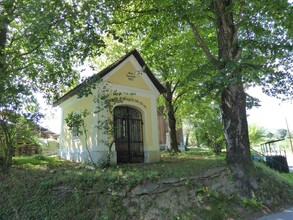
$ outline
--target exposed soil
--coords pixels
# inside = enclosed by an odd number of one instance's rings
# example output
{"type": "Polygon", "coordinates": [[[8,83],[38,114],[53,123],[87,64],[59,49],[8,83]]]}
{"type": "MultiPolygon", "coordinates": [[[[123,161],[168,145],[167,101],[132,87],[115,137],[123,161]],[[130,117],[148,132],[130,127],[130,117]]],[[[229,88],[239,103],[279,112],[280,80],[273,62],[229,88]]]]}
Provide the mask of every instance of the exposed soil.
{"type": "MultiPolygon", "coordinates": [[[[234,186],[227,167],[219,167],[208,170],[202,175],[179,179],[175,178],[162,179],[158,182],[145,182],[133,188],[111,193],[121,198],[122,203],[120,209],[124,210],[115,216],[116,219],[142,219],[146,220],[157,219],[254,219],[259,216],[265,215],[279,209],[285,208],[293,202],[287,199],[285,191],[279,190],[275,196],[273,192],[271,196],[265,193],[256,193],[255,198],[250,199],[241,197],[237,194],[237,190],[234,186]],[[230,209],[228,213],[224,210],[230,209]],[[284,201],[281,200],[284,196],[284,201]]],[[[262,184],[260,179],[259,184],[260,186],[259,190],[263,191],[262,184]]]]}

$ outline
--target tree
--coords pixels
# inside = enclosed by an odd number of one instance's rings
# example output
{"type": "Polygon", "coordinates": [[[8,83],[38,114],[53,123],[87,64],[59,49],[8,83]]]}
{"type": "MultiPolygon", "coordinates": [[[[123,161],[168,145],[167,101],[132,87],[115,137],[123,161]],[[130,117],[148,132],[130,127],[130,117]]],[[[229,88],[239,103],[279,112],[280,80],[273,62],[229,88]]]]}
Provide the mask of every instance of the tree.
{"type": "Polygon", "coordinates": [[[214,111],[211,109],[212,110],[204,115],[206,116],[202,116],[203,120],[199,122],[197,122],[197,128],[196,130],[197,136],[201,144],[210,148],[215,154],[219,154],[221,153],[224,146],[225,140],[223,133],[223,129],[221,119],[221,117],[218,111],[214,111]]]}
{"type": "Polygon", "coordinates": [[[208,61],[205,66],[208,77],[203,77],[202,86],[205,91],[215,91],[216,96],[222,98],[220,102],[227,150],[226,159],[236,183],[243,194],[250,196],[257,185],[253,173],[253,165],[251,156],[246,115],[246,100],[245,87],[251,85],[263,85],[266,93],[281,97],[293,94],[293,77],[290,72],[292,57],[291,47],[292,43],[289,30],[290,24],[290,14],[292,7],[287,1],[283,0],[277,3],[269,1],[262,2],[254,1],[212,0],[208,1],[154,1],[150,2],[136,1],[129,5],[127,1],[118,3],[114,1],[113,24],[127,23],[127,29],[138,33],[138,37],[146,35],[155,41],[161,38],[165,38],[174,33],[175,28],[178,35],[183,30],[189,29],[193,33],[193,37],[197,42],[194,47],[201,50],[208,61]]]}
{"type": "Polygon", "coordinates": [[[250,145],[254,146],[259,144],[265,140],[267,130],[262,127],[258,127],[257,125],[250,125],[249,128],[249,133],[250,145]]]}
{"type": "MultiPolygon", "coordinates": [[[[100,36],[102,32],[102,25],[107,18],[106,14],[102,12],[103,4],[88,0],[82,1],[56,1],[26,0],[22,1],[10,0],[2,0],[0,3],[0,72],[1,76],[0,87],[1,92],[0,97],[0,108],[2,112],[7,112],[12,111],[24,118],[30,113],[34,114],[33,107],[37,101],[33,99],[33,93],[37,91],[41,92],[49,101],[59,97],[63,91],[72,87],[77,81],[79,77],[77,72],[74,67],[84,62],[87,57],[95,56],[100,53],[100,49],[105,46],[100,36]],[[26,112],[24,112],[23,103],[26,102],[26,112]]],[[[4,140],[7,141],[4,145],[12,147],[11,142],[7,136],[4,140]]],[[[14,131],[17,123],[11,123],[9,126],[14,131]]],[[[8,165],[12,164],[8,161],[8,165]]]]}
{"type": "Polygon", "coordinates": [[[41,115],[35,110],[30,109],[30,113],[16,112],[12,110],[7,109],[3,108],[0,108],[0,170],[7,172],[12,164],[12,158],[14,154],[14,151],[17,146],[17,142],[23,139],[27,140],[34,141],[32,135],[37,135],[33,132],[35,129],[35,123],[40,119],[41,115]]]}
{"type": "Polygon", "coordinates": [[[165,114],[168,121],[168,123],[170,138],[171,151],[178,152],[177,129],[177,124],[182,122],[182,121],[178,114],[182,101],[187,93],[194,92],[190,90],[192,81],[189,78],[192,69],[191,65],[197,61],[194,57],[190,56],[186,53],[185,48],[179,48],[183,43],[187,43],[184,35],[179,35],[178,37],[166,38],[160,40],[156,42],[151,41],[146,39],[141,41],[143,54],[145,57],[146,61],[151,67],[160,80],[165,85],[166,93],[162,94],[163,99],[160,104],[164,105],[165,114]],[[181,62],[184,58],[185,63],[181,62]]]}
{"type": "Polygon", "coordinates": [[[279,129],[276,131],[276,135],[275,133],[276,138],[280,139],[284,139],[286,137],[287,133],[287,129],[279,129]]]}
{"type": "Polygon", "coordinates": [[[98,26],[105,21],[107,17],[101,12],[102,4],[97,4],[93,1],[82,1],[78,3],[74,1],[37,1],[27,0],[23,1],[5,0],[0,3],[0,28],[1,38],[0,47],[1,65],[0,67],[4,82],[1,83],[2,88],[9,85],[13,82],[23,85],[28,85],[30,89],[36,90],[40,90],[48,97],[52,98],[57,97],[66,89],[71,88],[78,78],[78,74],[73,67],[82,64],[87,57],[95,56],[100,53],[100,49],[104,47],[104,43],[100,36],[103,30],[98,26]]]}
{"type": "Polygon", "coordinates": [[[200,98],[193,94],[187,94],[181,104],[185,107],[180,109],[180,114],[185,120],[185,124],[189,125],[189,129],[191,134],[196,140],[196,145],[209,147],[215,154],[221,153],[225,143],[221,115],[221,110],[219,104],[211,98],[213,96],[207,96],[200,98]]]}

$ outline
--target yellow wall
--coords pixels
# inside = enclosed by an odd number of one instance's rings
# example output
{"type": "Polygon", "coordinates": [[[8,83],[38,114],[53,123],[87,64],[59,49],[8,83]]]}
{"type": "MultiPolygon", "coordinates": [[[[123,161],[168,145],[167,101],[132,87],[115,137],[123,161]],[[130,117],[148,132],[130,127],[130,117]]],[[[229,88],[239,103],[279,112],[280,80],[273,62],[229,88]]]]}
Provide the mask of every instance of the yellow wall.
{"type": "MultiPolygon", "coordinates": [[[[89,97],[79,99],[73,104],[64,109],[63,116],[64,116],[63,133],[62,141],[63,143],[63,148],[67,148],[72,145],[72,148],[80,148],[81,146],[85,146],[86,142],[85,141],[85,136],[84,134],[80,136],[79,140],[75,140],[75,142],[72,138],[72,133],[68,128],[66,124],[65,119],[70,112],[75,112],[79,113],[86,109],[90,111],[94,110],[93,109],[93,96],[87,96],[89,97]]],[[[88,146],[92,146],[93,142],[92,138],[93,126],[93,113],[91,112],[92,113],[88,115],[85,120],[85,123],[87,126],[88,141],[87,142],[88,146]]],[[[72,100],[67,100],[70,101],[72,100]]]]}
{"type": "MultiPolygon", "coordinates": [[[[116,106],[120,105],[124,105],[138,109],[142,113],[144,126],[144,145],[152,146],[153,144],[152,129],[151,124],[152,122],[151,117],[150,98],[133,95],[124,95],[125,98],[123,103],[117,103],[116,106]]],[[[68,146],[72,146],[72,148],[80,148],[81,146],[85,146],[85,135],[80,136],[79,140],[73,142],[72,136],[72,132],[68,128],[65,122],[65,119],[70,112],[80,112],[86,109],[92,111],[94,107],[93,96],[90,96],[85,98],[80,99],[72,105],[64,109],[63,115],[64,115],[63,137],[62,139],[64,148],[67,148],[68,146]]],[[[87,141],[88,146],[93,146],[92,133],[93,135],[94,121],[93,114],[89,114],[86,119],[85,122],[87,126],[88,142],[87,141]]],[[[98,138],[101,134],[101,131],[98,131],[98,138]]],[[[109,118],[113,119],[113,115],[109,115],[109,118]]]]}
{"type": "MultiPolygon", "coordinates": [[[[141,74],[139,73],[137,73],[137,71],[131,62],[128,62],[116,72],[115,73],[114,75],[110,77],[107,81],[113,84],[135,88],[146,90],[150,90],[150,89],[143,79],[141,74]]],[[[146,73],[141,73],[144,74],[146,73]]]]}

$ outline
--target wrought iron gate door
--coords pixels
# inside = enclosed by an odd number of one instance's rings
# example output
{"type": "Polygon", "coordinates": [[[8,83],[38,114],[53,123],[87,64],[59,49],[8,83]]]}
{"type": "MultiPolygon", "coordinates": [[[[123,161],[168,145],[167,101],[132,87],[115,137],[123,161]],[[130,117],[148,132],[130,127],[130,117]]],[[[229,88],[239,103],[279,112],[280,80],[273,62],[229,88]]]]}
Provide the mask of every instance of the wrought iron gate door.
{"type": "Polygon", "coordinates": [[[144,162],[143,141],[143,132],[142,128],[143,126],[141,113],[135,109],[125,106],[119,106],[114,109],[114,134],[117,156],[117,163],[137,163],[144,162]]]}

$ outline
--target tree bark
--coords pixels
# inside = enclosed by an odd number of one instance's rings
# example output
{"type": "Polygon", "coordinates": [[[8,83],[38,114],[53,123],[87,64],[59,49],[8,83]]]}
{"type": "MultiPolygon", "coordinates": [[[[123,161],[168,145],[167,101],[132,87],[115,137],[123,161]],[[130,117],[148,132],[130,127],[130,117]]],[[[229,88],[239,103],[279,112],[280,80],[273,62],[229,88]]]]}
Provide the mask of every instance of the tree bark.
{"type": "Polygon", "coordinates": [[[246,97],[242,84],[233,84],[228,86],[222,94],[222,117],[224,128],[224,132],[226,140],[226,148],[227,152],[226,159],[228,164],[235,164],[239,163],[244,164],[251,165],[252,163],[250,148],[248,132],[248,128],[246,110],[246,97]]]}
{"type": "Polygon", "coordinates": [[[176,127],[176,120],[174,108],[173,103],[173,94],[171,86],[171,83],[167,82],[166,83],[165,85],[167,92],[165,96],[165,101],[166,105],[168,122],[169,130],[170,137],[171,151],[175,152],[179,152],[178,145],[176,127]]]}
{"type": "Polygon", "coordinates": [[[252,197],[254,193],[252,192],[258,188],[257,181],[254,172],[255,168],[251,158],[250,146],[249,141],[248,131],[248,127],[246,115],[246,96],[242,84],[230,84],[225,90],[222,94],[222,116],[224,128],[224,132],[226,141],[226,158],[227,164],[231,171],[232,176],[234,180],[235,185],[238,187],[240,195],[248,197],[252,197]]]}
{"type": "Polygon", "coordinates": [[[227,85],[223,90],[221,95],[222,113],[222,117],[226,142],[226,157],[227,163],[231,170],[236,184],[239,185],[240,193],[246,196],[251,196],[253,191],[257,186],[253,173],[254,167],[251,156],[248,132],[248,127],[246,111],[246,95],[244,91],[242,80],[242,74],[241,69],[236,67],[232,70],[227,69],[227,64],[239,59],[241,55],[241,51],[239,47],[238,40],[237,29],[234,23],[233,18],[232,0],[214,0],[214,9],[216,16],[216,20],[218,44],[218,57],[221,62],[220,70],[220,74],[225,73],[224,79],[226,80],[227,85]]]}
{"type": "Polygon", "coordinates": [[[3,11],[3,14],[0,14],[0,68],[1,74],[4,74],[5,58],[5,49],[7,37],[8,25],[8,21],[5,17],[3,11]]]}

